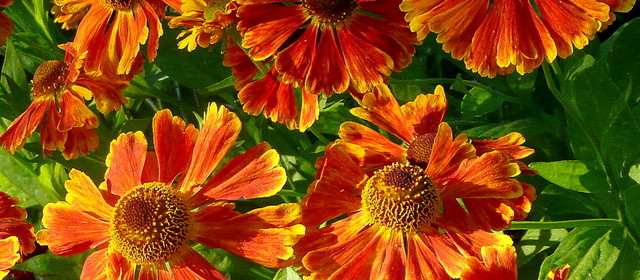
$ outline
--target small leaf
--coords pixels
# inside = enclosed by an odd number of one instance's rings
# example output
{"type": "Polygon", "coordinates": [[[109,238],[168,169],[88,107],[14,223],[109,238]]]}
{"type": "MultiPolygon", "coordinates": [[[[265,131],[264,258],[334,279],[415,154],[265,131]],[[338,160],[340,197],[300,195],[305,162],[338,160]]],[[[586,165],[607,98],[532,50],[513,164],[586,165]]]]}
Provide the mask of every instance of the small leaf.
{"type": "Polygon", "coordinates": [[[552,269],[568,264],[572,267],[569,280],[598,279],[602,279],[611,269],[617,260],[624,243],[623,235],[624,229],[620,227],[616,228],[610,228],[600,227],[598,228],[577,228],[570,232],[562,241],[553,254],[546,258],[541,267],[538,279],[541,280],[545,279],[548,272],[552,269]]]}
{"type": "MultiPolygon", "coordinates": [[[[58,256],[48,251],[47,253],[35,256],[23,263],[17,265],[12,269],[30,271],[43,279],[79,279],[82,269],[84,261],[89,254],[89,252],[79,254],[67,257],[58,256]]],[[[37,279],[42,279],[38,277],[37,279]]]]}
{"type": "Polygon", "coordinates": [[[274,277],[273,280],[302,280],[302,279],[291,267],[287,267],[279,270],[278,271],[274,277]]]}
{"type": "Polygon", "coordinates": [[[577,160],[566,160],[568,161],[545,162],[539,162],[531,163],[530,167],[538,172],[539,175],[550,182],[566,189],[586,193],[590,193],[605,192],[609,186],[603,178],[602,175],[589,170],[585,164],[577,160]]]}
{"type": "Polygon", "coordinates": [[[629,173],[629,177],[635,181],[636,183],[640,184],[640,164],[638,164],[631,167],[629,173]]]}
{"type": "Polygon", "coordinates": [[[34,198],[42,207],[48,203],[57,201],[61,199],[61,195],[57,191],[52,182],[42,178],[39,178],[38,165],[28,161],[23,157],[18,154],[11,156],[8,151],[0,150],[0,171],[9,182],[34,198]]]}
{"type": "Polygon", "coordinates": [[[474,87],[464,97],[461,105],[462,115],[467,117],[472,116],[481,116],[493,111],[497,110],[501,106],[503,102],[502,98],[491,93],[485,90],[480,88],[474,87]]]}

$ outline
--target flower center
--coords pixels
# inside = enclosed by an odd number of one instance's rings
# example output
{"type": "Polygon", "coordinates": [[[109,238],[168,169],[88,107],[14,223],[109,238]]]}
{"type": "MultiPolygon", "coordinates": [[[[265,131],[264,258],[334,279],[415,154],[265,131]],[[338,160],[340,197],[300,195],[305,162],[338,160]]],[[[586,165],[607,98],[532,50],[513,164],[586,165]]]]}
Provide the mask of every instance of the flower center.
{"type": "Polygon", "coordinates": [[[407,164],[393,163],[375,172],[373,176],[369,179],[362,193],[362,203],[363,209],[370,219],[370,222],[406,232],[415,232],[425,225],[431,223],[439,209],[441,203],[437,187],[431,178],[425,174],[421,167],[407,164]]]}
{"type": "Polygon", "coordinates": [[[103,0],[101,1],[109,7],[115,10],[122,11],[130,10],[134,5],[135,4],[141,0],[103,0]]]}
{"type": "Polygon", "coordinates": [[[428,164],[430,157],[436,134],[434,133],[429,133],[417,136],[410,144],[407,150],[407,160],[412,164],[417,165],[425,169],[428,164]]]}
{"type": "Polygon", "coordinates": [[[171,187],[167,186],[162,183],[151,182],[133,188],[119,199],[115,207],[115,212],[110,229],[113,245],[126,259],[135,264],[142,265],[156,265],[165,262],[181,247],[186,244],[190,226],[190,219],[187,208],[184,203],[171,187]]]}
{"type": "Polygon", "coordinates": [[[32,91],[36,94],[44,94],[53,92],[58,90],[62,88],[69,73],[69,68],[66,62],[57,60],[50,60],[52,61],[47,61],[40,65],[36,70],[32,81],[33,85],[32,91]]]}
{"type": "Polygon", "coordinates": [[[320,22],[326,24],[335,24],[344,22],[353,12],[358,6],[357,0],[303,0],[303,7],[320,22]]]}

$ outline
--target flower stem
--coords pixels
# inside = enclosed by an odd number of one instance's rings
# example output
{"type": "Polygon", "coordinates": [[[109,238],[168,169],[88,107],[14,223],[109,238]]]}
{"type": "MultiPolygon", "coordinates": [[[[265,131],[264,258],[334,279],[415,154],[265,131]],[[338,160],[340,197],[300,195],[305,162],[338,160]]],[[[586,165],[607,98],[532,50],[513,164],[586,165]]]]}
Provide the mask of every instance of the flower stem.
{"type": "Polygon", "coordinates": [[[546,222],[526,221],[513,221],[511,226],[506,230],[516,230],[539,229],[559,229],[564,228],[587,227],[620,227],[624,225],[619,220],[615,219],[608,219],[604,218],[602,219],[585,219],[579,220],[557,221],[546,222]]]}

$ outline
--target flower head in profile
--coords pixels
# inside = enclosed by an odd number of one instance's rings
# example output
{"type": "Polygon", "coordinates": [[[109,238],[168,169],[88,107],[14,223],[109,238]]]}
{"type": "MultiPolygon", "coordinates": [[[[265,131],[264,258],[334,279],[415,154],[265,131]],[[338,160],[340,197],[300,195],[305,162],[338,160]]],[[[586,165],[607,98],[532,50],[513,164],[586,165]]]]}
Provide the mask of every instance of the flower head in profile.
{"type": "Polygon", "coordinates": [[[234,83],[235,88],[239,90],[238,97],[239,101],[243,104],[243,110],[249,114],[256,115],[263,113],[265,117],[270,118],[272,121],[285,124],[290,129],[298,129],[303,132],[312,125],[317,119],[319,114],[318,95],[309,93],[305,90],[296,87],[292,84],[288,84],[282,81],[279,74],[272,64],[266,74],[254,81],[252,80],[258,75],[259,70],[251,59],[236,45],[232,43],[226,48],[223,60],[223,65],[231,67],[232,75],[237,79],[234,83]]]}
{"type": "Polygon", "coordinates": [[[179,49],[187,48],[190,53],[198,46],[205,48],[220,41],[224,34],[225,29],[237,21],[236,13],[237,3],[233,0],[185,0],[181,7],[182,13],[180,16],[170,17],[169,26],[170,28],[184,27],[189,28],[178,34],[178,39],[182,38],[178,45],[179,49]]]}
{"type": "Polygon", "coordinates": [[[163,2],[159,0],[54,0],[55,4],[59,6],[61,14],[77,14],[88,8],[88,10],[78,25],[76,36],[74,40],[81,52],[88,51],[84,67],[87,72],[110,76],[130,74],[140,53],[140,44],[147,44],[146,54],[149,61],[153,61],[157,55],[158,41],[163,32],[159,18],[164,17],[164,10],[167,4],[179,10],[179,0],[167,0],[163,2]]]}
{"type": "Polygon", "coordinates": [[[0,192],[0,280],[8,274],[9,270],[25,256],[35,250],[35,239],[33,226],[24,220],[27,216],[26,210],[18,206],[18,199],[10,196],[4,192],[0,192]]]}
{"type": "Polygon", "coordinates": [[[463,134],[453,137],[452,129],[443,119],[447,106],[443,88],[438,86],[434,94],[420,95],[414,101],[400,106],[385,85],[364,95],[361,102],[362,107],[352,109],[353,114],[371,122],[402,140],[402,145],[395,143],[376,131],[358,123],[348,122],[342,124],[339,131],[340,138],[326,148],[325,156],[317,161],[319,171],[303,202],[303,224],[310,229],[337,218],[346,217],[319,229],[310,230],[296,248],[306,272],[314,279],[445,279],[460,277],[465,267],[466,256],[482,259],[481,248],[485,246],[509,246],[512,242],[508,236],[491,232],[507,227],[513,219],[521,219],[526,216],[535,197],[534,188],[513,178],[521,173],[520,160],[534,151],[522,145],[524,138],[519,133],[512,133],[495,140],[485,140],[476,145],[463,134]]]}
{"type": "Polygon", "coordinates": [[[237,14],[240,20],[236,28],[243,34],[242,47],[249,49],[250,56],[257,61],[265,60],[275,55],[275,68],[285,83],[292,83],[309,93],[330,95],[335,92],[344,92],[350,87],[360,92],[364,92],[379,84],[394,71],[398,71],[409,65],[415,51],[413,45],[419,43],[410,31],[398,7],[400,0],[379,1],[347,0],[307,0],[296,2],[273,0],[237,0],[240,5],[237,14]]]}
{"type": "MultiPolygon", "coordinates": [[[[6,45],[6,41],[8,37],[10,37],[13,32],[14,28],[14,25],[10,18],[0,11],[0,46],[6,45]]],[[[13,2],[13,0],[0,0],[0,8],[10,6],[13,2]]]]}
{"type": "Polygon", "coordinates": [[[460,277],[461,280],[493,280],[497,279],[504,280],[517,280],[516,252],[514,246],[487,246],[481,248],[481,258],[477,258],[473,256],[466,258],[466,265],[460,277]]]}
{"type": "Polygon", "coordinates": [[[580,49],[587,45],[599,30],[606,28],[615,17],[612,12],[628,12],[632,7],[636,0],[593,0],[589,1],[571,0],[564,1],[546,0],[523,1],[519,0],[438,0],[434,1],[412,0],[404,0],[400,8],[407,13],[406,18],[410,23],[411,30],[416,32],[421,40],[430,32],[438,33],[437,42],[444,43],[443,48],[456,59],[464,60],[467,68],[484,76],[493,77],[497,74],[507,74],[516,71],[521,74],[530,73],[545,60],[551,62],[558,56],[565,58],[572,54],[574,47],[580,49]]]}
{"type": "Polygon", "coordinates": [[[95,128],[99,125],[98,118],[85,104],[85,100],[95,100],[98,110],[105,114],[111,111],[121,109],[122,104],[128,103],[121,92],[129,83],[125,81],[101,76],[89,76],[82,68],[84,58],[86,53],[79,53],[73,43],[60,45],[67,53],[64,61],[58,60],[47,61],[39,66],[34,73],[32,92],[34,99],[24,113],[17,117],[0,138],[3,148],[13,153],[24,145],[27,138],[35,132],[36,128],[40,127],[40,139],[44,154],[50,154],[51,151],[60,150],[67,159],[77,158],[80,154],[85,155],[97,149],[99,143],[95,128]]]}
{"type": "Polygon", "coordinates": [[[188,244],[193,241],[215,248],[222,248],[235,254],[269,267],[288,267],[293,251],[292,247],[304,233],[304,226],[299,224],[300,208],[297,204],[284,204],[260,208],[244,213],[234,211],[234,203],[227,201],[271,196],[278,192],[287,180],[283,168],[277,166],[279,155],[266,143],[261,143],[216,169],[239,135],[241,124],[237,116],[223,107],[211,104],[200,131],[166,110],[158,112],[153,119],[153,151],[148,151],[148,144],[142,132],[122,134],[112,142],[106,165],[105,182],[96,187],[90,178],[79,170],[72,170],[65,185],[68,192],[65,201],[49,204],[44,208],[43,225],[47,229],[37,232],[38,243],[48,246],[53,253],[64,256],[74,255],[90,249],[98,249],[87,258],[81,275],[81,279],[115,279],[132,277],[138,273],[141,279],[224,279],[223,275],[188,244]]]}

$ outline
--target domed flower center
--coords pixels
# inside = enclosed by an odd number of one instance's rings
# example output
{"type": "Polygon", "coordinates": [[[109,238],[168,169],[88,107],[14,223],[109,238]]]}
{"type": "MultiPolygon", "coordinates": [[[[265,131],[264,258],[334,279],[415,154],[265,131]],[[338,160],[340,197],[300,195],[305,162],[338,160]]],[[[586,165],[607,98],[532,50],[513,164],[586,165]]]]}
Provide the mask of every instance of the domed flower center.
{"type": "Polygon", "coordinates": [[[161,183],[153,182],[135,187],[120,198],[115,207],[115,213],[110,228],[112,243],[115,247],[126,259],[135,264],[142,265],[156,265],[168,261],[171,256],[188,241],[188,236],[190,225],[190,219],[187,208],[184,203],[176,194],[172,188],[161,183]]]}
{"type": "Polygon", "coordinates": [[[415,232],[423,226],[432,222],[435,215],[439,210],[441,203],[437,187],[431,178],[424,173],[423,169],[417,166],[407,164],[393,163],[376,172],[367,182],[362,193],[362,205],[371,222],[380,225],[407,232],[415,232]]]}
{"type": "Polygon", "coordinates": [[[122,11],[130,10],[139,0],[103,0],[101,1],[109,7],[115,10],[122,11]]]}
{"type": "Polygon", "coordinates": [[[417,136],[409,145],[407,152],[407,160],[411,163],[420,167],[424,168],[428,165],[431,153],[435,138],[435,133],[429,133],[417,136]]]}
{"type": "Polygon", "coordinates": [[[51,93],[58,90],[62,88],[66,79],[69,74],[69,68],[66,62],[57,60],[50,60],[52,61],[47,61],[40,65],[36,70],[32,81],[33,85],[32,91],[36,94],[42,94],[51,93]]]}
{"type": "Polygon", "coordinates": [[[358,5],[357,0],[303,0],[303,7],[321,23],[330,24],[336,24],[344,22],[356,9],[358,5]]]}

